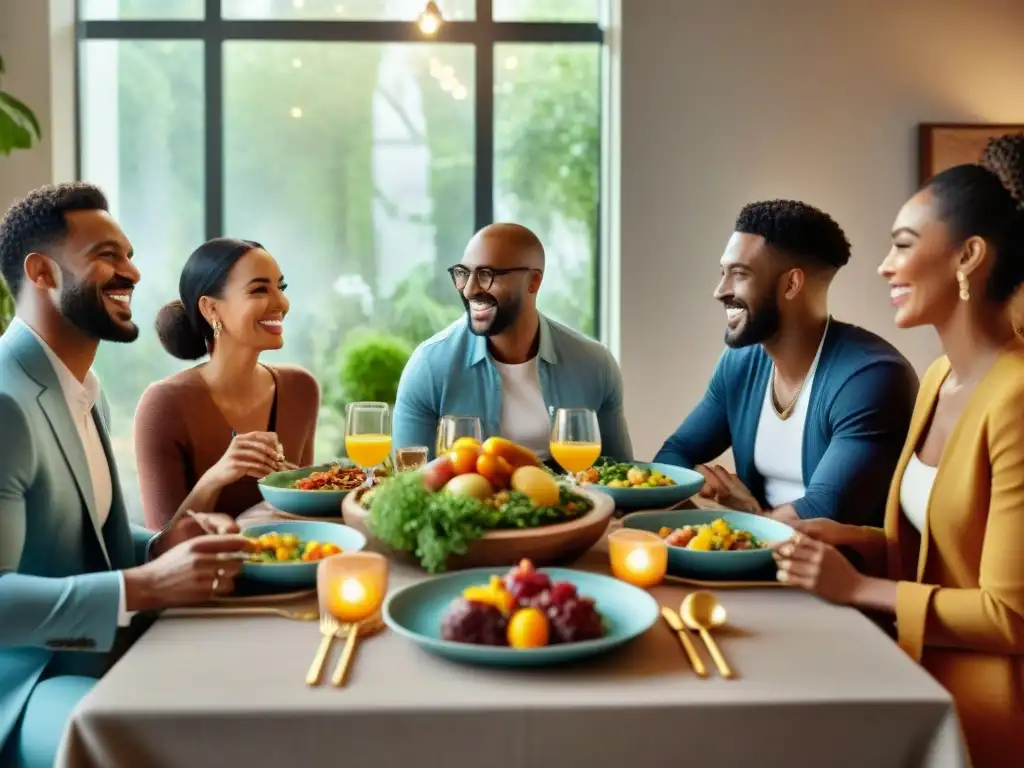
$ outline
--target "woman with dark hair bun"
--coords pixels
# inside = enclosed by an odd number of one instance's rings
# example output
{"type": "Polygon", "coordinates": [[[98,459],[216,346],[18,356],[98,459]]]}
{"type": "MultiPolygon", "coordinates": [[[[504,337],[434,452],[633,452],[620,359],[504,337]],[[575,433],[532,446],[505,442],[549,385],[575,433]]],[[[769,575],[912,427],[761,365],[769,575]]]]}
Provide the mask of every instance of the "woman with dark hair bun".
{"type": "Polygon", "coordinates": [[[932,365],[922,381],[907,440],[890,489],[884,529],[848,526],[823,519],[797,523],[794,539],[774,547],[779,579],[815,592],[829,600],[893,617],[899,645],[953,695],[974,768],[1019,765],[1024,753],[1024,451],[1024,341],[1015,336],[1008,316],[1010,300],[1024,282],[1024,135],[997,140],[979,164],[960,165],[935,176],[901,208],[892,230],[892,248],[878,271],[888,280],[897,328],[935,327],[945,354],[932,365]],[[859,553],[865,566],[860,572],[836,549],[844,545],[859,553]]]}
{"type": "MultiPolygon", "coordinates": [[[[1018,174],[1018,170],[1024,167],[1024,133],[1018,133],[991,139],[984,151],[980,163],[997,175],[1004,184],[1018,200],[1024,200],[1024,179],[1018,174]]],[[[1012,300],[1011,319],[1016,333],[1024,337],[1024,291],[1019,290],[1012,300]]]]}
{"type": "Polygon", "coordinates": [[[315,378],[297,366],[260,364],[260,353],[283,347],[283,323],[289,308],[284,279],[274,258],[257,242],[219,237],[200,246],[187,260],[179,281],[179,299],[166,304],[158,314],[156,325],[161,344],[172,356],[190,361],[209,356],[207,361],[149,386],[142,396],[135,416],[135,449],[145,518],[149,528],[161,529],[179,510],[216,511],[237,516],[262,500],[256,481],[274,471],[312,464],[320,393],[315,378]]]}

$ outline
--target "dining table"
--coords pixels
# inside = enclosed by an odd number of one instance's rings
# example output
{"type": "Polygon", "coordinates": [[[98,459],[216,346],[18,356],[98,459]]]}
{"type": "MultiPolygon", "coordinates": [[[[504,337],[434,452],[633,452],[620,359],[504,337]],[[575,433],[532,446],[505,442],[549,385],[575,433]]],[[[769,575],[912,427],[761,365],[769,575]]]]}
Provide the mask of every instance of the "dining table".
{"type": "MultiPolygon", "coordinates": [[[[961,768],[968,765],[954,705],[948,693],[904,653],[878,625],[853,608],[834,605],[801,590],[770,581],[764,585],[714,590],[728,614],[728,624],[714,634],[736,677],[728,680],[717,674],[695,633],[692,637],[712,671],[707,679],[696,676],[674,632],[661,620],[635,640],[604,655],[562,666],[513,669],[465,665],[436,656],[386,628],[361,640],[345,686],[306,686],[305,676],[320,639],[316,621],[195,611],[165,611],[73,711],[57,762],[61,768],[211,768],[225,766],[347,766],[353,768],[570,768],[662,768],[673,765],[886,768],[961,768]]],[[[694,586],[673,579],[648,590],[661,605],[676,609],[694,586]]],[[[410,564],[390,563],[389,590],[396,590],[430,576],[410,564]]],[[[572,567],[608,574],[607,536],[572,567]]],[[[316,610],[315,596],[289,607],[316,610]]]]}

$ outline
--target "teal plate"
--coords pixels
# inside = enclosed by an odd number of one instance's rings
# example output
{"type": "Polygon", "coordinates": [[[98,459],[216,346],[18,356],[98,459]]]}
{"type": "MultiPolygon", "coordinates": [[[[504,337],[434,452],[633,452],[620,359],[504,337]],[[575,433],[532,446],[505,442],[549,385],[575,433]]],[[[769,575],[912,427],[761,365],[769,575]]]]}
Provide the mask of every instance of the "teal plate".
{"type": "MultiPolygon", "coordinates": [[[[264,499],[274,507],[284,512],[305,517],[340,517],[342,500],[352,491],[318,490],[309,491],[292,488],[293,483],[308,476],[314,472],[329,470],[336,462],[269,474],[258,482],[258,487],[264,499]]],[[[339,466],[347,466],[342,462],[339,466]]]]}
{"type": "MultiPolygon", "coordinates": [[[[770,549],[726,551],[701,551],[673,546],[668,546],[668,571],[671,575],[712,580],[744,580],[764,578],[776,571],[770,549]]],[[[768,518],[744,512],[723,510],[672,510],[670,511],[636,512],[622,518],[623,527],[657,532],[661,527],[680,528],[686,525],[707,524],[722,517],[734,529],[747,531],[763,542],[770,544],[789,539],[795,532],[789,525],[768,518]]]]}
{"type": "Polygon", "coordinates": [[[599,639],[528,649],[488,646],[449,641],[441,639],[441,621],[451,602],[460,596],[465,588],[474,585],[486,585],[492,575],[503,576],[509,569],[482,568],[442,575],[407,586],[390,594],[383,605],[383,620],[394,631],[418,644],[425,650],[458,662],[501,667],[522,667],[549,666],[583,659],[607,652],[643,634],[656,622],[659,616],[659,603],[645,591],[608,576],[562,568],[541,568],[554,581],[573,582],[581,596],[593,598],[605,624],[605,635],[599,639]]]}
{"type": "Polygon", "coordinates": [[[636,467],[654,470],[673,480],[677,485],[648,488],[617,488],[594,484],[585,486],[590,489],[604,493],[612,497],[618,509],[658,509],[672,506],[693,496],[700,491],[704,484],[704,477],[697,471],[681,467],[658,463],[632,462],[621,462],[631,464],[636,467]]]}
{"type": "MultiPolygon", "coordinates": [[[[339,523],[312,521],[276,521],[251,526],[240,531],[243,535],[254,538],[275,531],[282,534],[294,534],[303,542],[314,540],[318,542],[335,544],[344,552],[360,551],[366,547],[366,538],[359,531],[339,523]]],[[[318,561],[296,562],[266,563],[243,562],[241,570],[241,577],[247,581],[259,582],[267,589],[286,589],[309,588],[316,586],[318,561]]]]}

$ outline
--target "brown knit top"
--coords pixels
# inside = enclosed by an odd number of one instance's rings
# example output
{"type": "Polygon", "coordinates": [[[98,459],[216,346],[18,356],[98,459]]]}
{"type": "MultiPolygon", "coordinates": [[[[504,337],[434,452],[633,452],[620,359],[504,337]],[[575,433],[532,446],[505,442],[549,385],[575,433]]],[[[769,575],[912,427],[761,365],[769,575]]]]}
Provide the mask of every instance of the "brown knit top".
{"type": "MultiPolygon", "coordinates": [[[[231,426],[215,403],[208,385],[195,367],[173,375],[149,386],[140,399],[134,421],[134,444],[146,526],[157,531],[169,521],[201,476],[223,456],[233,437],[231,426]]],[[[301,467],[313,464],[316,423],[320,405],[319,385],[311,374],[300,367],[287,365],[268,366],[276,381],[274,428],[283,447],[285,459],[301,467]]],[[[246,477],[222,489],[214,511],[237,516],[262,500],[255,478],[246,477]]]]}

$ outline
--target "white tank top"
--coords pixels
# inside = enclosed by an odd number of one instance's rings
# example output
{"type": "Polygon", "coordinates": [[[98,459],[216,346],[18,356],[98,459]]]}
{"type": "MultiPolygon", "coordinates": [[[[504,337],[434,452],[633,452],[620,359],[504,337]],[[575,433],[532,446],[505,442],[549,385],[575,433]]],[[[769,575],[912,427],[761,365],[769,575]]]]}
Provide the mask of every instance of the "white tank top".
{"type": "Polygon", "coordinates": [[[903,475],[900,488],[900,502],[902,513],[919,533],[924,530],[929,500],[937,473],[937,467],[932,467],[921,462],[916,453],[911,458],[903,475]]]}

